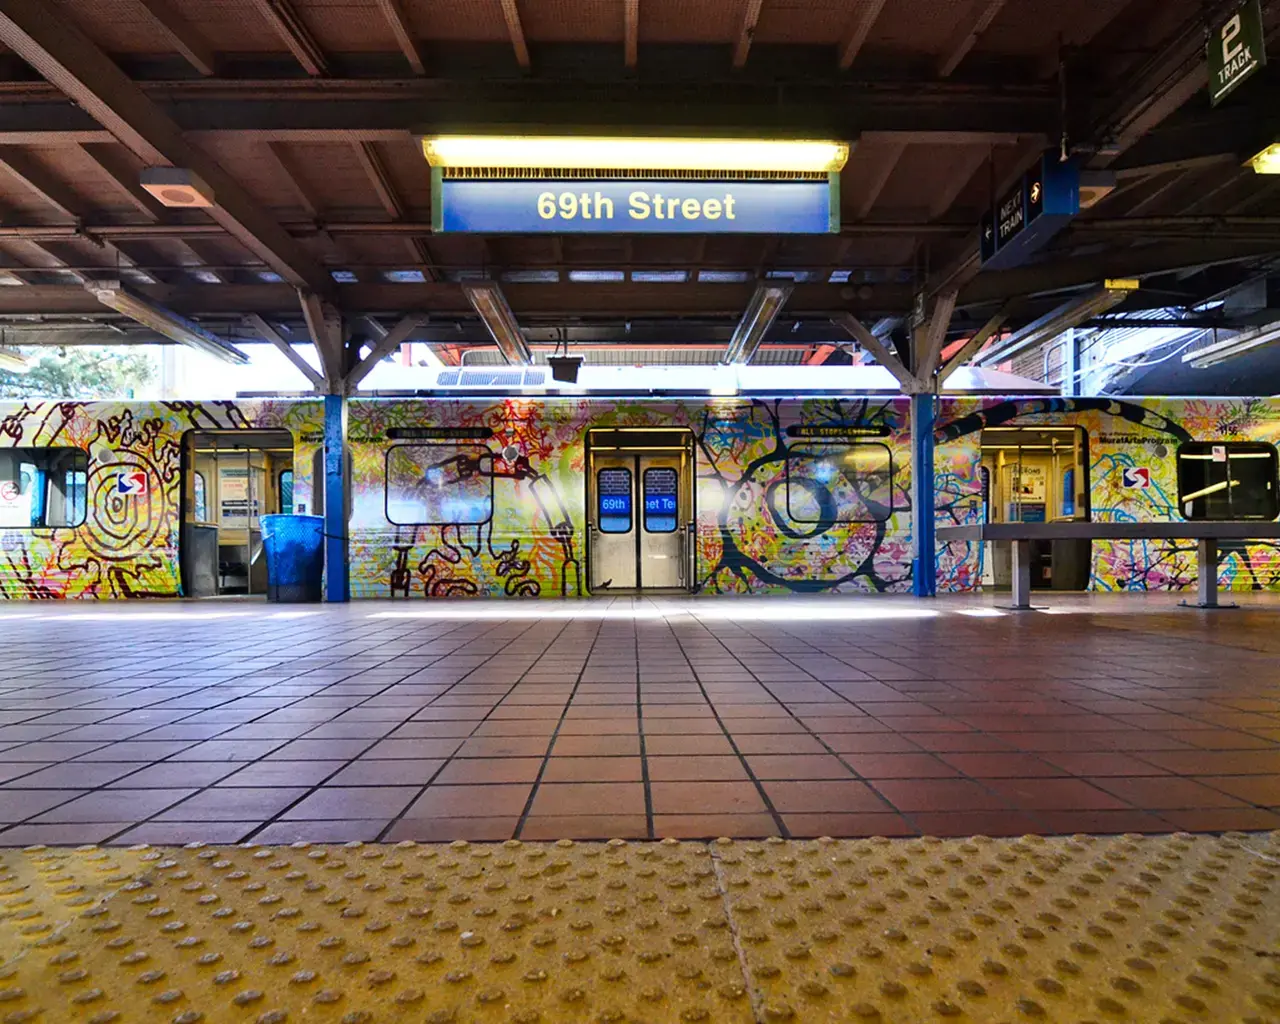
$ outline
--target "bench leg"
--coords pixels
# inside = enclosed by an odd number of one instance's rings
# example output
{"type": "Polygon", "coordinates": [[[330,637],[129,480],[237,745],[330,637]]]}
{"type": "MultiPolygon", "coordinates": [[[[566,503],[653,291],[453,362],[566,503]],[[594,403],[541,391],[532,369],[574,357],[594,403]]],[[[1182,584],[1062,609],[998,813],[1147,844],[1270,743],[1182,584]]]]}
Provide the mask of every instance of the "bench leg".
{"type": "Polygon", "coordinates": [[[1031,544],[1029,540],[1013,540],[1012,545],[1012,607],[1016,609],[1029,609],[1031,605],[1030,567],[1031,557],[1031,544]]]}
{"type": "Polygon", "coordinates": [[[1198,544],[1198,603],[1201,608],[1214,608],[1218,606],[1218,548],[1217,541],[1212,539],[1199,539],[1198,544]]]}

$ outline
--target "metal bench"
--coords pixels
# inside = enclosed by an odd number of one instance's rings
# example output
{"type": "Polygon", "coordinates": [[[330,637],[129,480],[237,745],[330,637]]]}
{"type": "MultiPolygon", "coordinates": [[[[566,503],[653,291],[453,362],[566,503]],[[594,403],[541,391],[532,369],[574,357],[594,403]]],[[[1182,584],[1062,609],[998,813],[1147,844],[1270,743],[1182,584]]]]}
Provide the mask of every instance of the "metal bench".
{"type": "Polygon", "coordinates": [[[1072,521],[1055,523],[1005,523],[938,527],[935,534],[940,542],[972,542],[1007,541],[1012,543],[1012,608],[1031,609],[1030,564],[1030,542],[1037,540],[1195,540],[1198,553],[1198,608],[1218,608],[1218,544],[1225,540],[1280,540],[1280,522],[1264,521],[1147,522],[1142,523],[1072,521]]]}

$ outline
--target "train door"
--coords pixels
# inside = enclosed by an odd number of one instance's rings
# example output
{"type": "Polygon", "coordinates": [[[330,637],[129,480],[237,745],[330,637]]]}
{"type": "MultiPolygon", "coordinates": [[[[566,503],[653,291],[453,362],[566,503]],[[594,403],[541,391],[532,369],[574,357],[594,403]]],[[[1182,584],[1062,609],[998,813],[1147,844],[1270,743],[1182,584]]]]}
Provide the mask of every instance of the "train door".
{"type": "MultiPolygon", "coordinates": [[[[1089,520],[1088,437],[1083,428],[1071,426],[991,428],[981,432],[982,464],[989,482],[987,503],[988,521],[995,523],[1044,523],[1089,520]]],[[[1088,586],[1092,556],[1090,541],[1065,540],[1032,542],[1032,588],[1081,591],[1088,586]]],[[[996,585],[1010,584],[1011,552],[1009,543],[993,545],[991,563],[996,585]]]]}
{"type": "Polygon", "coordinates": [[[261,533],[261,515],[292,511],[294,461],[292,435],[286,431],[195,431],[185,434],[183,450],[183,520],[180,548],[183,594],[194,597],[265,595],[267,580],[261,533]]]}
{"type": "Polygon", "coordinates": [[[692,590],[694,576],[694,506],[692,434],[686,430],[590,430],[588,437],[587,501],[589,516],[589,583],[593,592],[692,590]]]}

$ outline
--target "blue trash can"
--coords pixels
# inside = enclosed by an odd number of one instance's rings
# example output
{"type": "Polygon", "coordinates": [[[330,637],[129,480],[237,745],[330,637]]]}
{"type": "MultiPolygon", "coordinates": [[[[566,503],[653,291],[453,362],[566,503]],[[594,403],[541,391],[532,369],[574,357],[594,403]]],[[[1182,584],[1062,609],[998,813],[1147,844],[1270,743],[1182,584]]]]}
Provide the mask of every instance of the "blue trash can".
{"type": "Polygon", "coordinates": [[[262,516],[260,521],[268,575],[267,595],[268,601],[291,603],[317,603],[321,601],[324,564],[324,521],[322,516],[277,514],[262,516]]]}

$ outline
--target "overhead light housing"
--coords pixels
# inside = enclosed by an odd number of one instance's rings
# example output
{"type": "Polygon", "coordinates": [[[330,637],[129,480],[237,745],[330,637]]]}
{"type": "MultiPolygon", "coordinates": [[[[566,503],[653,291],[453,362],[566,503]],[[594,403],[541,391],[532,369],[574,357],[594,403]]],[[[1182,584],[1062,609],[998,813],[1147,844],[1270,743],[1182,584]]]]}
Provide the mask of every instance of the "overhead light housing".
{"type": "Polygon", "coordinates": [[[837,141],[746,139],[477,135],[442,135],[422,138],[424,155],[432,167],[537,168],[606,170],[825,172],[840,171],[849,157],[849,145],[837,141]]]}
{"type": "Polygon", "coordinates": [[[90,281],[84,286],[99,302],[163,336],[228,362],[241,365],[247,364],[249,360],[245,354],[216,336],[173,312],[127,290],[116,281],[90,281]]]}
{"type": "Polygon", "coordinates": [[[562,356],[549,356],[547,361],[550,368],[553,380],[568,383],[576,383],[579,371],[583,363],[583,358],[579,356],[560,355],[562,356]]]}
{"type": "Polygon", "coordinates": [[[1249,159],[1247,162],[1257,174],[1266,175],[1280,174],[1280,143],[1273,143],[1249,159]]]}
{"type": "Polygon", "coordinates": [[[533,360],[530,348],[520,329],[517,321],[497,282],[488,281],[462,284],[462,289],[509,365],[531,365],[533,360]]]}
{"type": "Polygon", "coordinates": [[[793,290],[792,284],[770,284],[758,286],[733,332],[722,362],[733,365],[745,365],[751,361],[793,290]]]}
{"type": "Polygon", "coordinates": [[[139,180],[141,187],[166,207],[177,208],[210,208],[216,203],[213,189],[196,173],[186,168],[164,167],[142,169],[139,180]]]}

